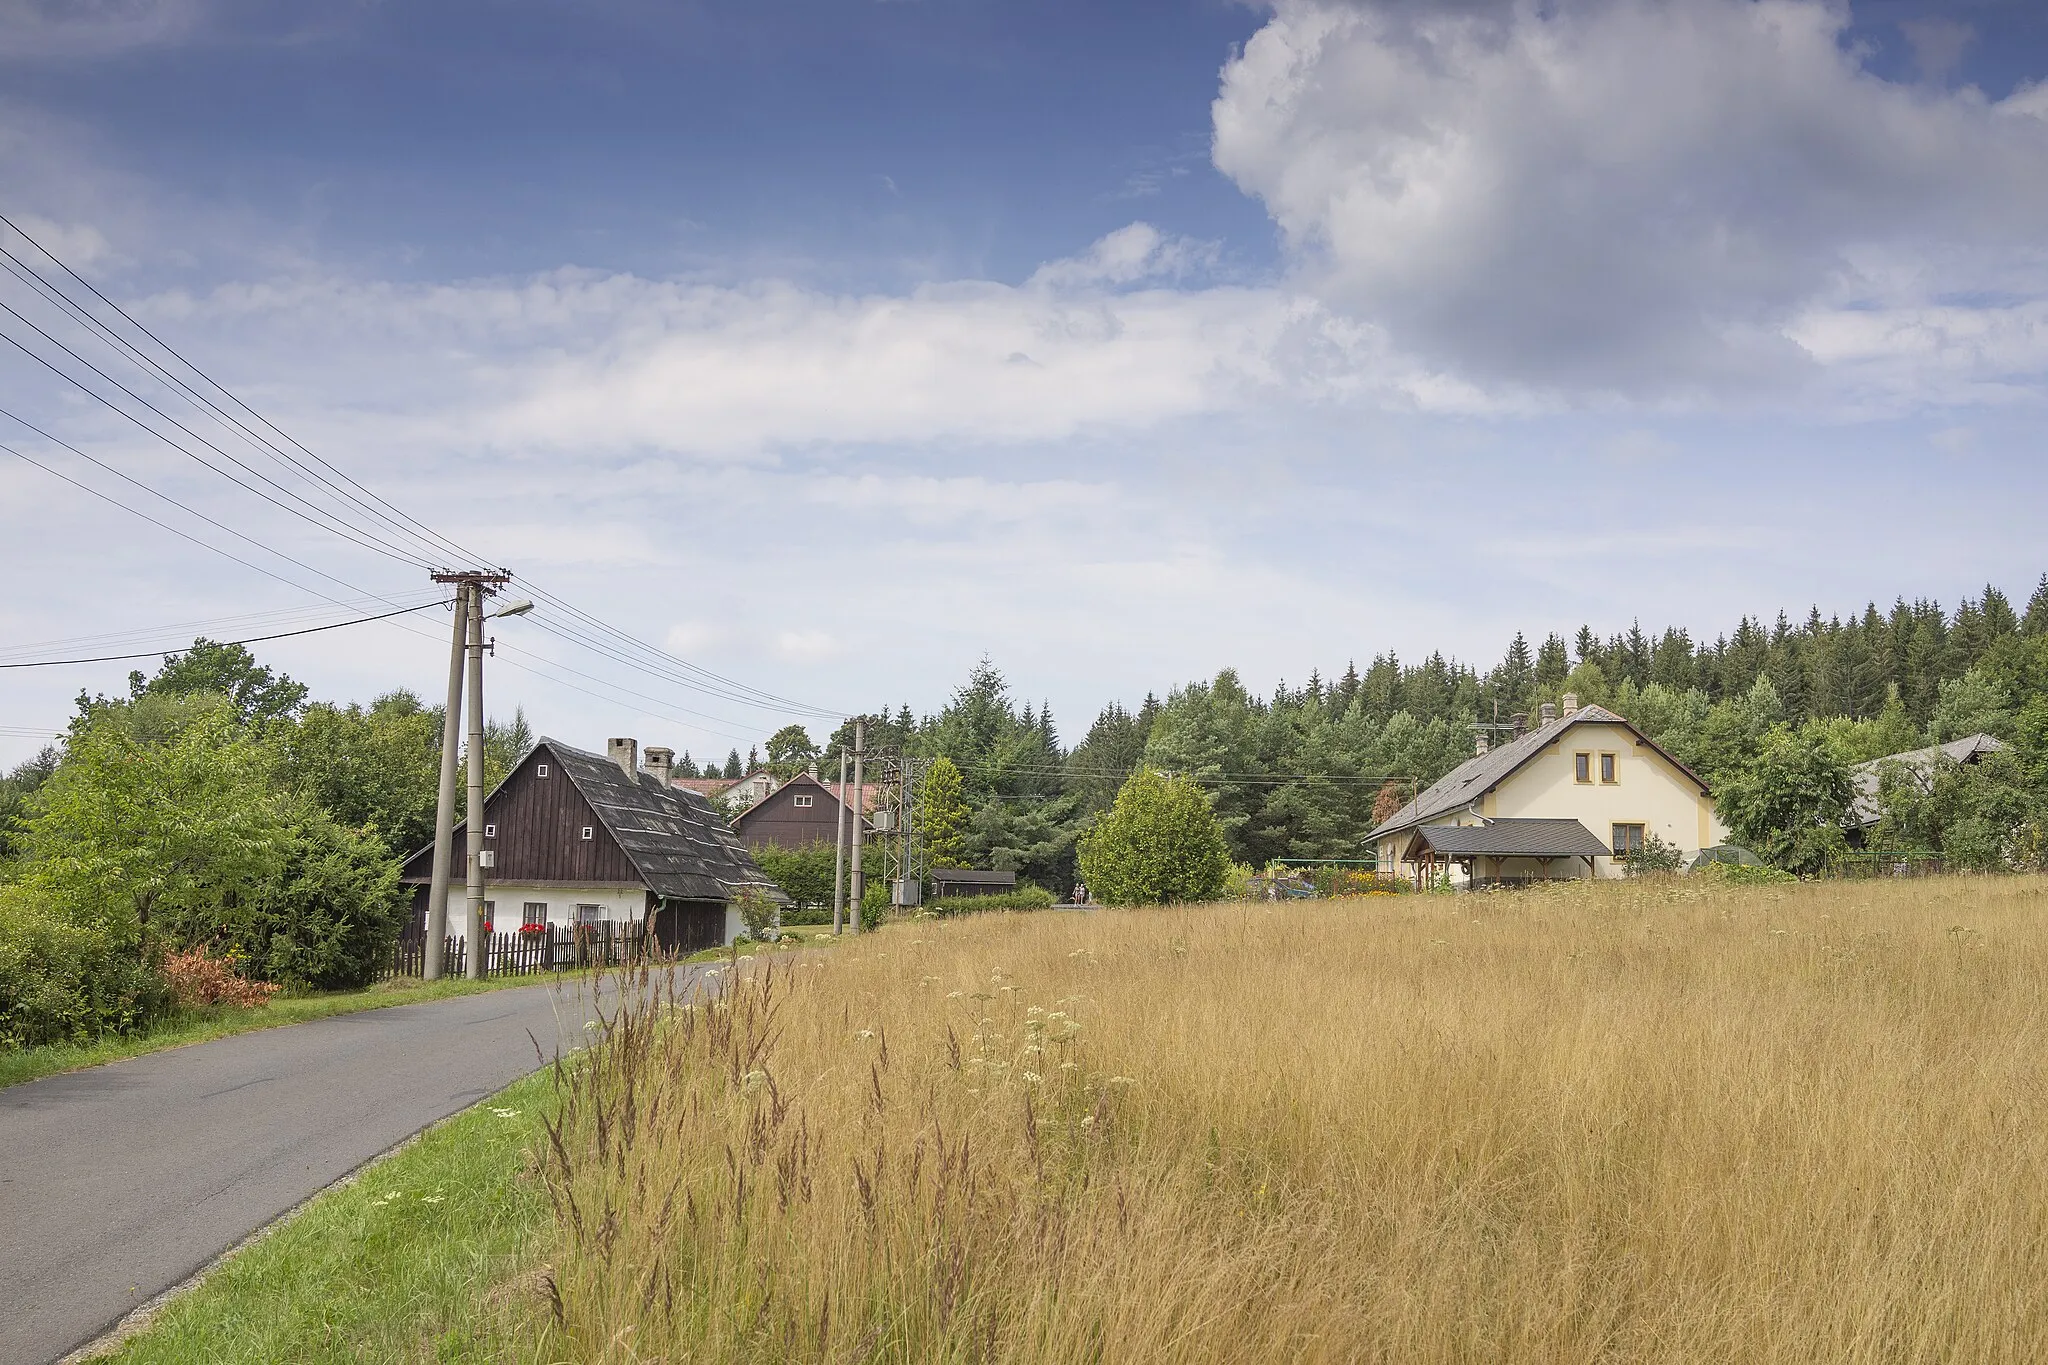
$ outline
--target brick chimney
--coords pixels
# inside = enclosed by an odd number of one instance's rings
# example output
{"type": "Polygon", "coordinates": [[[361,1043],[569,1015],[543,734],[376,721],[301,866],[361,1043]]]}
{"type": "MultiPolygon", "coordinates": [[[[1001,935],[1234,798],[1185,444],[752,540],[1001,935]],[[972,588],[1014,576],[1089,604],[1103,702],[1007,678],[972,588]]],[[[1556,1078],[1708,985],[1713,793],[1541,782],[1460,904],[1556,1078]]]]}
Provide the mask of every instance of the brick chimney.
{"type": "Polygon", "coordinates": [[[1483,730],[1477,733],[1475,751],[1475,756],[1483,756],[1489,752],[1489,738],[1487,733],[1483,730]]]}
{"type": "Polygon", "coordinates": [[[1579,699],[1576,693],[1567,692],[1561,696],[1562,714],[1567,717],[1573,715],[1579,708],[1579,699]]]}
{"type": "Polygon", "coordinates": [[[1555,703],[1545,702],[1539,706],[1540,725],[1545,726],[1555,722],[1557,718],[1557,709],[1555,703]]]}
{"type": "Polygon", "coordinates": [[[1512,738],[1519,739],[1527,730],[1528,717],[1527,713],[1514,713],[1510,718],[1512,738]]]}
{"type": "Polygon", "coordinates": [[[674,751],[668,747],[650,746],[645,750],[645,768],[663,789],[669,788],[674,757],[674,751]]]}
{"type": "Polygon", "coordinates": [[[636,738],[621,738],[615,737],[608,740],[608,756],[619,765],[628,778],[637,780],[638,770],[638,743],[636,738]]]}

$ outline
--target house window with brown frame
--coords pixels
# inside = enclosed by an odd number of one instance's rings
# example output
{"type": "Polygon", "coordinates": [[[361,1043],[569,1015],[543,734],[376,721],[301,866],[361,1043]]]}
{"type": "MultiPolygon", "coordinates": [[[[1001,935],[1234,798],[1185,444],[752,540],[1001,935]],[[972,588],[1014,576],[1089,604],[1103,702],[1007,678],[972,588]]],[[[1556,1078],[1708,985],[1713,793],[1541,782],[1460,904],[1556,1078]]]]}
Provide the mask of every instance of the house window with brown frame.
{"type": "Polygon", "coordinates": [[[1607,785],[1617,784],[1617,754],[1609,752],[1604,752],[1599,755],[1599,761],[1600,783],[1607,785]]]}
{"type": "Polygon", "coordinates": [[[1590,784],[1592,780],[1591,772],[1592,754],[1588,752],[1579,752],[1574,755],[1574,761],[1575,781],[1580,784],[1590,784]]]}
{"type": "Polygon", "coordinates": [[[1612,853],[1615,858],[1623,858],[1641,851],[1644,845],[1646,826],[1641,823],[1617,823],[1612,824],[1612,853]]]}

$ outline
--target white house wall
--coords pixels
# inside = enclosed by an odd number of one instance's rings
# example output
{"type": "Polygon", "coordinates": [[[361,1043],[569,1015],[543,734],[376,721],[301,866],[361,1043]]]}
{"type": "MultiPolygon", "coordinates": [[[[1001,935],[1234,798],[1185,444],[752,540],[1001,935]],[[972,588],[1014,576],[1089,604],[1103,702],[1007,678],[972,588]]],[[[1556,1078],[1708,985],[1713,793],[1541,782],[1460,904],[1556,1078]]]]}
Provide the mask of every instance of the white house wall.
{"type": "MultiPolygon", "coordinates": [[[[1587,722],[1563,730],[1557,738],[1483,799],[1482,812],[1488,818],[1575,818],[1604,843],[1610,843],[1614,823],[1638,824],[1687,856],[1726,840],[1726,830],[1717,817],[1712,800],[1653,748],[1640,744],[1625,727],[1587,722]],[[1591,754],[1591,784],[1576,781],[1575,754],[1591,754]],[[1610,784],[1599,782],[1601,754],[1615,755],[1616,781],[1610,784]]],[[[1619,860],[1604,856],[1595,860],[1596,875],[1621,876],[1626,871],[1619,860]]]]}
{"type": "MultiPolygon", "coordinates": [[[[550,926],[568,928],[576,924],[578,904],[599,905],[598,919],[616,924],[638,923],[643,919],[647,893],[643,887],[611,885],[582,887],[505,882],[486,884],[485,900],[495,905],[493,921],[495,932],[517,932],[525,921],[524,906],[528,903],[544,903],[548,906],[546,918],[550,926]]],[[[466,938],[467,895],[465,887],[450,887],[447,924],[451,937],[466,938]]]]}

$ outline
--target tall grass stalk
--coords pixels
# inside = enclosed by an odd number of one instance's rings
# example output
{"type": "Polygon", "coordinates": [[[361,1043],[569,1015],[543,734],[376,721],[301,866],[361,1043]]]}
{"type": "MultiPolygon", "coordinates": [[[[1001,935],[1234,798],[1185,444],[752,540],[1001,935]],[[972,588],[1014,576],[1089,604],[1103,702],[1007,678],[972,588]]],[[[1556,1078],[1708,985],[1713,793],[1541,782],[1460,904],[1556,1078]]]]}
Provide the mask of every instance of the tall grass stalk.
{"type": "Polygon", "coordinates": [[[975,918],[899,927],[813,960],[739,966],[718,996],[641,1001],[607,1025],[589,1066],[565,1070],[544,1163],[557,1237],[538,1347],[546,1358],[586,1361],[1391,1362],[2036,1361],[2048,1351],[2048,883],[1979,879],[1910,884],[1718,889],[1678,880],[1519,894],[975,918]]]}

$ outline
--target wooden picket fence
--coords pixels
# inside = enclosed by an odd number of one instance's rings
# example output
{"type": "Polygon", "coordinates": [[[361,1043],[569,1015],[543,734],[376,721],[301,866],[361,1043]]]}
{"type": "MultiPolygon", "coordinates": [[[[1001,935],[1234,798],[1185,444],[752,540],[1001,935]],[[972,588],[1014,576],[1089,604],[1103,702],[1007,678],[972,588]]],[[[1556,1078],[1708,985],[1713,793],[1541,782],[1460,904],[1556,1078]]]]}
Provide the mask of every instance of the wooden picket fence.
{"type": "MultiPolygon", "coordinates": [[[[578,926],[551,926],[535,932],[494,932],[484,939],[483,976],[491,977],[631,964],[642,960],[648,947],[643,924],[602,921],[578,926]]],[[[426,936],[415,932],[400,936],[383,976],[423,977],[425,968],[426,936]]],[[[464,938],[451,936],[444,941],[443,975],[458,978],[467,972],[467,946],[464,938]]]]}

